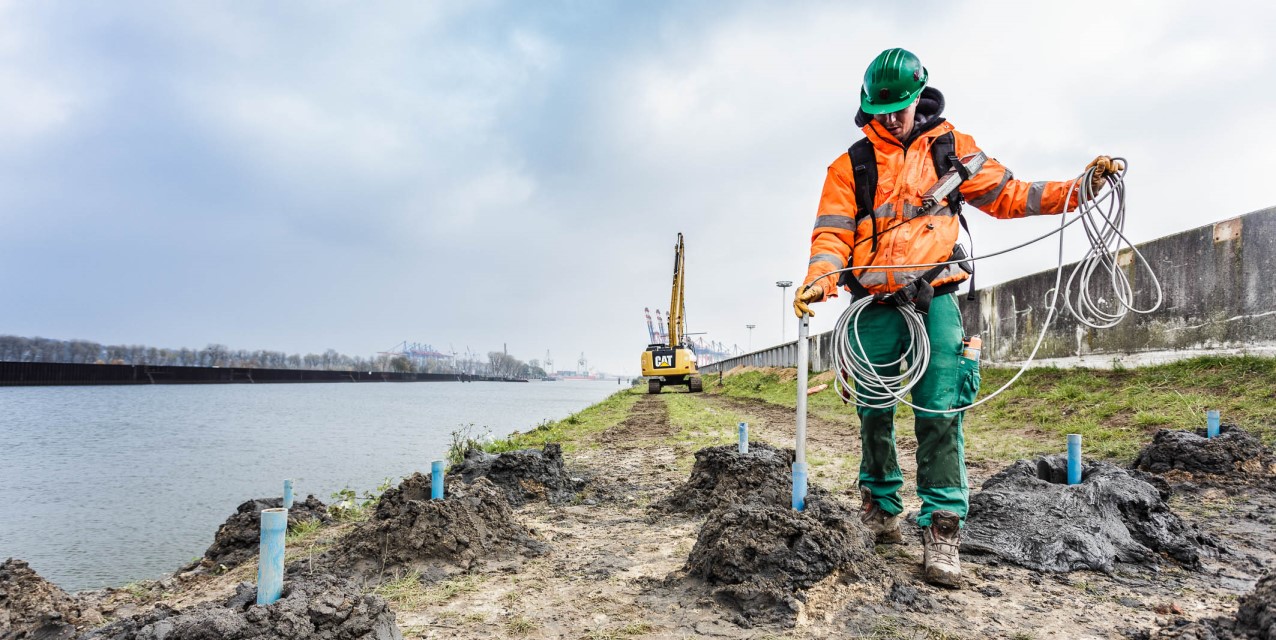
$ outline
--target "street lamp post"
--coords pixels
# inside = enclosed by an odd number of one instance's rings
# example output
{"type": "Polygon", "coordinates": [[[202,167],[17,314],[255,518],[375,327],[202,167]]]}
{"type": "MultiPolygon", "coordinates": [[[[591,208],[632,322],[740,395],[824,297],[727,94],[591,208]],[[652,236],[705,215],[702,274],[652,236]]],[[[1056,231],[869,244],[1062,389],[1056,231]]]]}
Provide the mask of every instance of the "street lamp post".
{"type": "Polygon", "coordinates": [[[785,343],[785,333],[787,314],[787,310],[784,302],[787,300],[786,291],[787,288],[793,285],[792,281],[784,280],[776,281],[776,286],[781,289],[782,321],[782,337],[781,344],[785,343]]]}
{"type": "Polygon", "coordinates": [[[748,351],[752,353],[752,331],[756,325],[754,324],[747,324],[746,327],[749,331],[748,351]]]}

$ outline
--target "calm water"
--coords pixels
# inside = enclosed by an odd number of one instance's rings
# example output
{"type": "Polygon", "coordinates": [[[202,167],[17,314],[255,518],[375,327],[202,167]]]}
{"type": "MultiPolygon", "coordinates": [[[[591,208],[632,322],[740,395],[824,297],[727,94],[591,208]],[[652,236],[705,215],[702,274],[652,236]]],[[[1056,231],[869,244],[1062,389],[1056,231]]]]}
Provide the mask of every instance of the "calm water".
{"type": "Polygon", "coordinates": [[[400,477],[418,470],[428,473],[430,460],[441,457],[457,427],[472,424],[500,436],[578,411],[620,389],[614,380],[516,383],[419,383],[0,388],[0,560],[11,556],[27,560],[38,573],[69,590],[110,586],[164,575],[203,553],[218,526],[245,499],[282,495],[282,480],[291,477],[300,500],[309,492],[329,503],[331,493],[347,486],[360,491],[375,488],[386,476],[400,477]]]}

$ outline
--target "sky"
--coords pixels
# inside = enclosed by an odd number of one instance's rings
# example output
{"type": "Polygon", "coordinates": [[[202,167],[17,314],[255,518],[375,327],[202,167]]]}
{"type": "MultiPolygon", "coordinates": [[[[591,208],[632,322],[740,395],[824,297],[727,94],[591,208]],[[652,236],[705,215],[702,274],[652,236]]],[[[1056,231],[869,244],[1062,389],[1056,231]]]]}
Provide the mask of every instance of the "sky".
{"type": "MultiPolygon", "coordinates": [[[[795,336],[795,319],[776,281],[804,279],[815,210],[828,165],[862,134],[853,123],[864,68],[879,51],[896,45],[916,52],[947,101],[946,118],[1024,180],[1071,180],[1098,153],[1129,159],[1127,235],[1136,243],[1276,205],[1268,187],[1275,141],[1276,6],[1253,2],[594,2],[0,2],[0,334],[195,348],[216,342],[233,348],[374,355],[406,340],[460,352],[501,350],[526,360],[551,354],[557,369],[574,368],[581,354],[598,370],[636,376],[647,337],[643,308],[668,309],[675,234],[686,236],[687,329],[732,346],[761,348],[795,336]]],[[[1058,219],[998,220],[968,209],[977,254],[1005,248],[1052,230],[1058,219]]],[[[1052,242],[980,263],[981,287],[1054,267],[1058,246],[1052,242]]],[[[813,332],[828,330],[849,297],[814,306],[813,332]]],[[[1065,259],[1080,258],[1085,246],[1072,237],[1065,259]]]]}

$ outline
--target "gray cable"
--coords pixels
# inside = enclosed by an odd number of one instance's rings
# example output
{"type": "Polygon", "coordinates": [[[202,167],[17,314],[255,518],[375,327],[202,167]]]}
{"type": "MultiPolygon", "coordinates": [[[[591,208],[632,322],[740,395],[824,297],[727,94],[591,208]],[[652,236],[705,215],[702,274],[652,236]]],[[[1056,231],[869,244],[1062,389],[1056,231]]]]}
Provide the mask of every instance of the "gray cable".
{"type": "MultiPolygon", "coordinates": [[[[1159,280],[1144,257],[1124,235],[1125,207],[1124,169],[1103,176],[1108,189],[1095,194],[1091,187],[1094,170],[1092,166],[1070,183],[1069,193],[1077,188],[1079,204],[1072,219],[1067,220],[1069,211],[1060,216],[1060,225],[1056,230],[1002,251],[966,259],[973,261],[997,256],[1028,246],[1055,234],[1059,235],[1055,286],[1051,290],[1047,316],[1033,349],[1016,374],[1004,385],[984,398],[965,406],[948,409],[930,409],[912,404],[905,398],[927,369],[930,359],[929,341],[924,319],[912,305],[895,308],[902,314],[909,333],[909,345],[899,359],[886,363],[873,363],[865,355],[858,328],[859,318],[865,308],[874,303],[870,296],[856,300],[839,316],[834,328],[833,354],[836,384],[847,390],[855,389],[854,379],[870,381],[855,393],[842,396],[855,398],[857,405],[872,408],[886,408],[901,402],[919,411],[952,414],[983,404],[1008,388],[1023,374],[1035,358],[1059,306],[1060,290],[1064,290],[1064,306],[1079,323],[1094,328],[1107,328],[1119,323],[1130,312],[1145,314],[1156,310],[1163,302],[1163,293],[1159,280]],[[1145,310],[1134,306],[1134,288],[1119,265],[1119,253],[1126,248],[1149,274],[1156,292],[1155,303],[1145,310]],[[1063,231],[1080,219],[1091,247],[1072,271],[1065,288],[1061,287],[1064,273],[1063,231]],[[1102,304],[1107,298],[1091,296],[1091,286],[1095,275],[1106,273],[1116,308],[1105,309],[1102,304]],[[883,375],[878,368],[901,367],[897,375],[883,375]]],[[[946,262],[878,267],[893,269],[934,267],[962,262],[951,260],[946,262]]],[[[862,271],[865,267],[848,267],[825,275],[853,270],[862,271]]],[[[1128,167],[1124,159],[1114,158],[1128,167]]]]}

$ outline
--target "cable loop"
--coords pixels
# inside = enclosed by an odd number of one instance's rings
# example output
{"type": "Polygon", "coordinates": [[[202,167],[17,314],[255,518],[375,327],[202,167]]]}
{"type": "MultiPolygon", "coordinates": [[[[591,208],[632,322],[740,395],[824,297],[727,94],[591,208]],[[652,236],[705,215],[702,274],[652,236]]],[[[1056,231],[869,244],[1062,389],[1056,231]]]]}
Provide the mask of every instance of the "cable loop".
{"type": "MultiPolygon", "coordinates": [[[[1058,262],[1054,287],[1048,291],[1047,316],[1032,351],[1014,376],[991,394],[966,406],[947,408],[918,407],[905,398],[927,370],[931,356],[925,318],[910,305],[895,307],[903,316],[909,335],[908,346],[900,357],[890,362],[874,363],[866,355],[859,329],[860,316],[874,300],[871,296],[854,300],[839,317],[834,327],[833,356],[836,383],[848,398],[854,398],[858,407],[887,408],[902,403],[916,410],[942,414],[952,414],[983,404],[1011,386],[1033,362],[1058,309],[1061,292],[1064,307],[1078,323],[1096,329],[1110,328],[1121,322],[1129,313],[1148,314],[1158,309],[1163,302],[1163,289],[1149,263],[1123,232],[1125,220],[1125,191],[1124,178],[1128,165],[1124,158],[1113,158],[1125,166],[1119,171],[1105,174],[1102,181],[1109,189],[1092,190],[1095,167],[1088,168],[1070,184],[1069,193],[1078,193],[1078,208],[1060,216],[1060,225],[1056,230],[1019,245],[987,255],[927,264],[893,265],[889,269],[917,269],[990,258],[1031,245],[1058,233],[1058,262]],[[1091,247],[1073,269],[1064,284],[1063,230],[1080,220],[1091,247]],[[1147,308],[1136,307],[1134,285],[1120,265],[1122,251],[1129,251],[1133,262],[1146,271],[1155,292],[1155,301],[1147,308]],[[898,374],[886,373],[898,366],[898,374]],[[857,388],[856,379],[866,382],[857,388]],[[1077,214],[1069,220],[1068,213],[1077,214]]],[[[861,271],[866,267],[849,267],[826,275],[852,270],[861,271]]]]}

